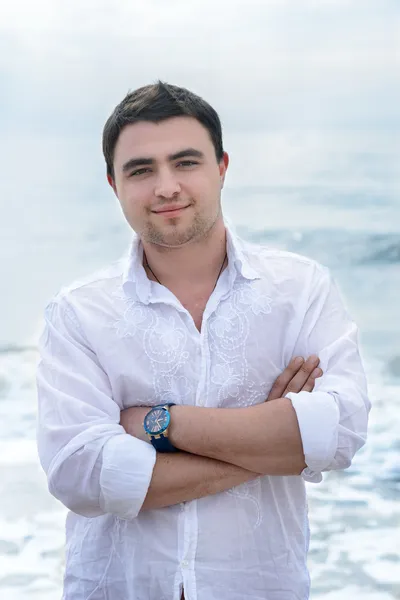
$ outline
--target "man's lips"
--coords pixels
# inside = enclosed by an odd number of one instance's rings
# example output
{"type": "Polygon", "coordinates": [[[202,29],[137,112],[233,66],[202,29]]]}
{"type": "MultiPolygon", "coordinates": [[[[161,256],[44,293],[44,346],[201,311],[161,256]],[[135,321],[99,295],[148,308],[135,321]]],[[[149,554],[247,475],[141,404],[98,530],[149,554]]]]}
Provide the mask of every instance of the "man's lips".
{"type": "Polygon", "coordinates": [[[157,214],[164,214],[178,212],[188,207],[190,205],[185,205],[183,206],[167,206],[157,210],[151,212],[153,212],[157,214]]]}

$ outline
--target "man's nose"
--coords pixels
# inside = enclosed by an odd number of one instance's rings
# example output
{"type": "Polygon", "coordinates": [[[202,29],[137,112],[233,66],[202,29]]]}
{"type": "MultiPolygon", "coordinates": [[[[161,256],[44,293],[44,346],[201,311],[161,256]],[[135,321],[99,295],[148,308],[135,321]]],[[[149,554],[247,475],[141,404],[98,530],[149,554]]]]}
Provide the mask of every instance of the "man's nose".
{"type": "Polygon", "coordinates": [[[158,197],[173,198],[181,192],[181,188],[179,182],[174,174],[169,170],[164,170],[158,174],[155,189],[155,195],[158,197]]]}

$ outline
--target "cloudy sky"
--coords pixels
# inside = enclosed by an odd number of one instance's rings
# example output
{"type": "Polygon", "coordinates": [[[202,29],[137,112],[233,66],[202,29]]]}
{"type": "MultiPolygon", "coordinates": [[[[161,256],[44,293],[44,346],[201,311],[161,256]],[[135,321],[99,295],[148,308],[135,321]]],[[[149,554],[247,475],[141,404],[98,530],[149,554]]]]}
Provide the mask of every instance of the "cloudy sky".
{"type": "MultiPolygon", "coordinates": [[[[398,0],[207,0],[201,2],[184,0],[85,0],[11,0],[0,3],[0,131],[3,140],[2,163],[13,173],[20,168],[21,138],[25,143],[36,173],[38,165],[32,154],[41,155],[41,166],[46,167],[46,159],[67,161],[57,140],[73,138],[96,161],[101,161],[99,138],[105,118],[127,91],[160,78],[192,89],[214,104],[223,119],[226,141],[240,147],[241,136],[254,133],[256,145],[261,144],[269,159],[268,179],[273,183],[296,183],[324,171],[323,156],[328,160],[330,149],[341,144],[341,135],[352,130],[354,143],[348,138],[346,151],[355,151],[373,144],[377,152],[392,152],[400,124],[400,8],[398,0]],[[298,153],[311,159],[298,162],[298,153]],[[39,141],[39,152],[32,151],[39,141]]],[[[74,175],[79,178],[88,176],[86,161],[74,175]]],[[[342,175],[346,178],[346,167],[336,155],[342,175]]],[[[233,181],[249,183],[239,175],[233,181]]],[[[77,147],[76,158],[80,161],[82,156],[77,147]]]]}
{"type": "MultiPolygon", "coordinates": [[[[296,189],[322,186],[388,197],[400,193],[400,0],[153,0],[0,0],[0,160],[2,175],[0,182],[0,248],[4,260],[0,268],[0,279],[10,278],[10,263],[24,258],[19,249],[22,239],[31,252],[46,235],[60,236],[67,218],[76,210],[76,222],[92,219],[96,228],[97,213],[81,199],[95,198],[108,203],[111,193],[105,184],[101,140],[102,127],[110,112],[128,91],[159,79],[190,88],[207,99],[219,111],[224,127],[225,146],[232,158],[225,194],[230,191],[286,187],[296,189]]],[[[51,267],[43,262],[44,277],[51,267]]]]}

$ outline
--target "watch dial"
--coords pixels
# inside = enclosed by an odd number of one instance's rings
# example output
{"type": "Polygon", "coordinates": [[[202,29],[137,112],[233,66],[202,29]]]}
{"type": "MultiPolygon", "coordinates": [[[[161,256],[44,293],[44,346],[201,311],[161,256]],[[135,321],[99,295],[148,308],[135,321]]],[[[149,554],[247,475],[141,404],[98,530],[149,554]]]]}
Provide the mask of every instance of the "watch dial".
{"type": "Polygon", "coordinates": [[[169,414],[165,409],[158,408],[151,411],[151,413],[146,416],[146,423],[145,423],[147,431],[151,433],[161,433],[167,427],[169,419],[168,420],[169,414]]]}

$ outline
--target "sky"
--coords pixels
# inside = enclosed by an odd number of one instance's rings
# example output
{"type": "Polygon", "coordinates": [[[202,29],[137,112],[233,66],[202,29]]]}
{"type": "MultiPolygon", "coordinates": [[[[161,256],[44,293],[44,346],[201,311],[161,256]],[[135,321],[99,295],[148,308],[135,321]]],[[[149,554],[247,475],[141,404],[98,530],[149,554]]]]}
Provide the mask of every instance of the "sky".
{"type": "MultiPolygon", "coordinates": [[[[67,146],[71,135],[78,145],[88,143],[94,159],[102,161],[99,142],[103,125],[109,113],[129,90],[160,79],[187,87],[206,98],[220,113],[227,141],[237,142],[250,132],[271,135],[271,146],[279,145],[281,172],[270,172],[277,183],[281,183],[299,150],[321,157],[320,143],[329,154],[329,146],[340,144],[340,132],[354,131],[355,151],[359,145],[369,151],[365,131],[378,152],[392,151],[400,125],[400,6],[398,0],[204,0],[200,3],[177,0],[94,1],[30,0],[3,1],[0,5],[0,133],[4,142],[1,158],[8,170],[20,169],[18,156],[24,139],[31,154],[31,140],[48,141],[40,152],[65,161],[61,146],[67,146]],[[12,144],[11,152],[4,146],[12,144]],[[58,143],[62,135],[65,144],[58,143]]],[[[88,177],[84,163],[76,177],[88,177]]],[[[291,171],[290,180],[297,184],[297,170],[291,171]]]]}
{"type": "Polygon", "coordinates": [[[355,127],[386,126],[399,118],[400,7],[397,0],[335,0],[232,0],[193,2],[178,0],[95,1],[13,0],[0,8],[1,70],[2,98],[2,129],[15,128],[17,119],[30,121],[30,128],[52,126],[52,119],[62,117],[66,127],[77,122],[86,130],[98,123],[128,89],[151,82],[159,77],[191,88],[204,95],[221,110],[227,126],[233,131],[295,125],[301,127],[345,125],[355,127]]]}

